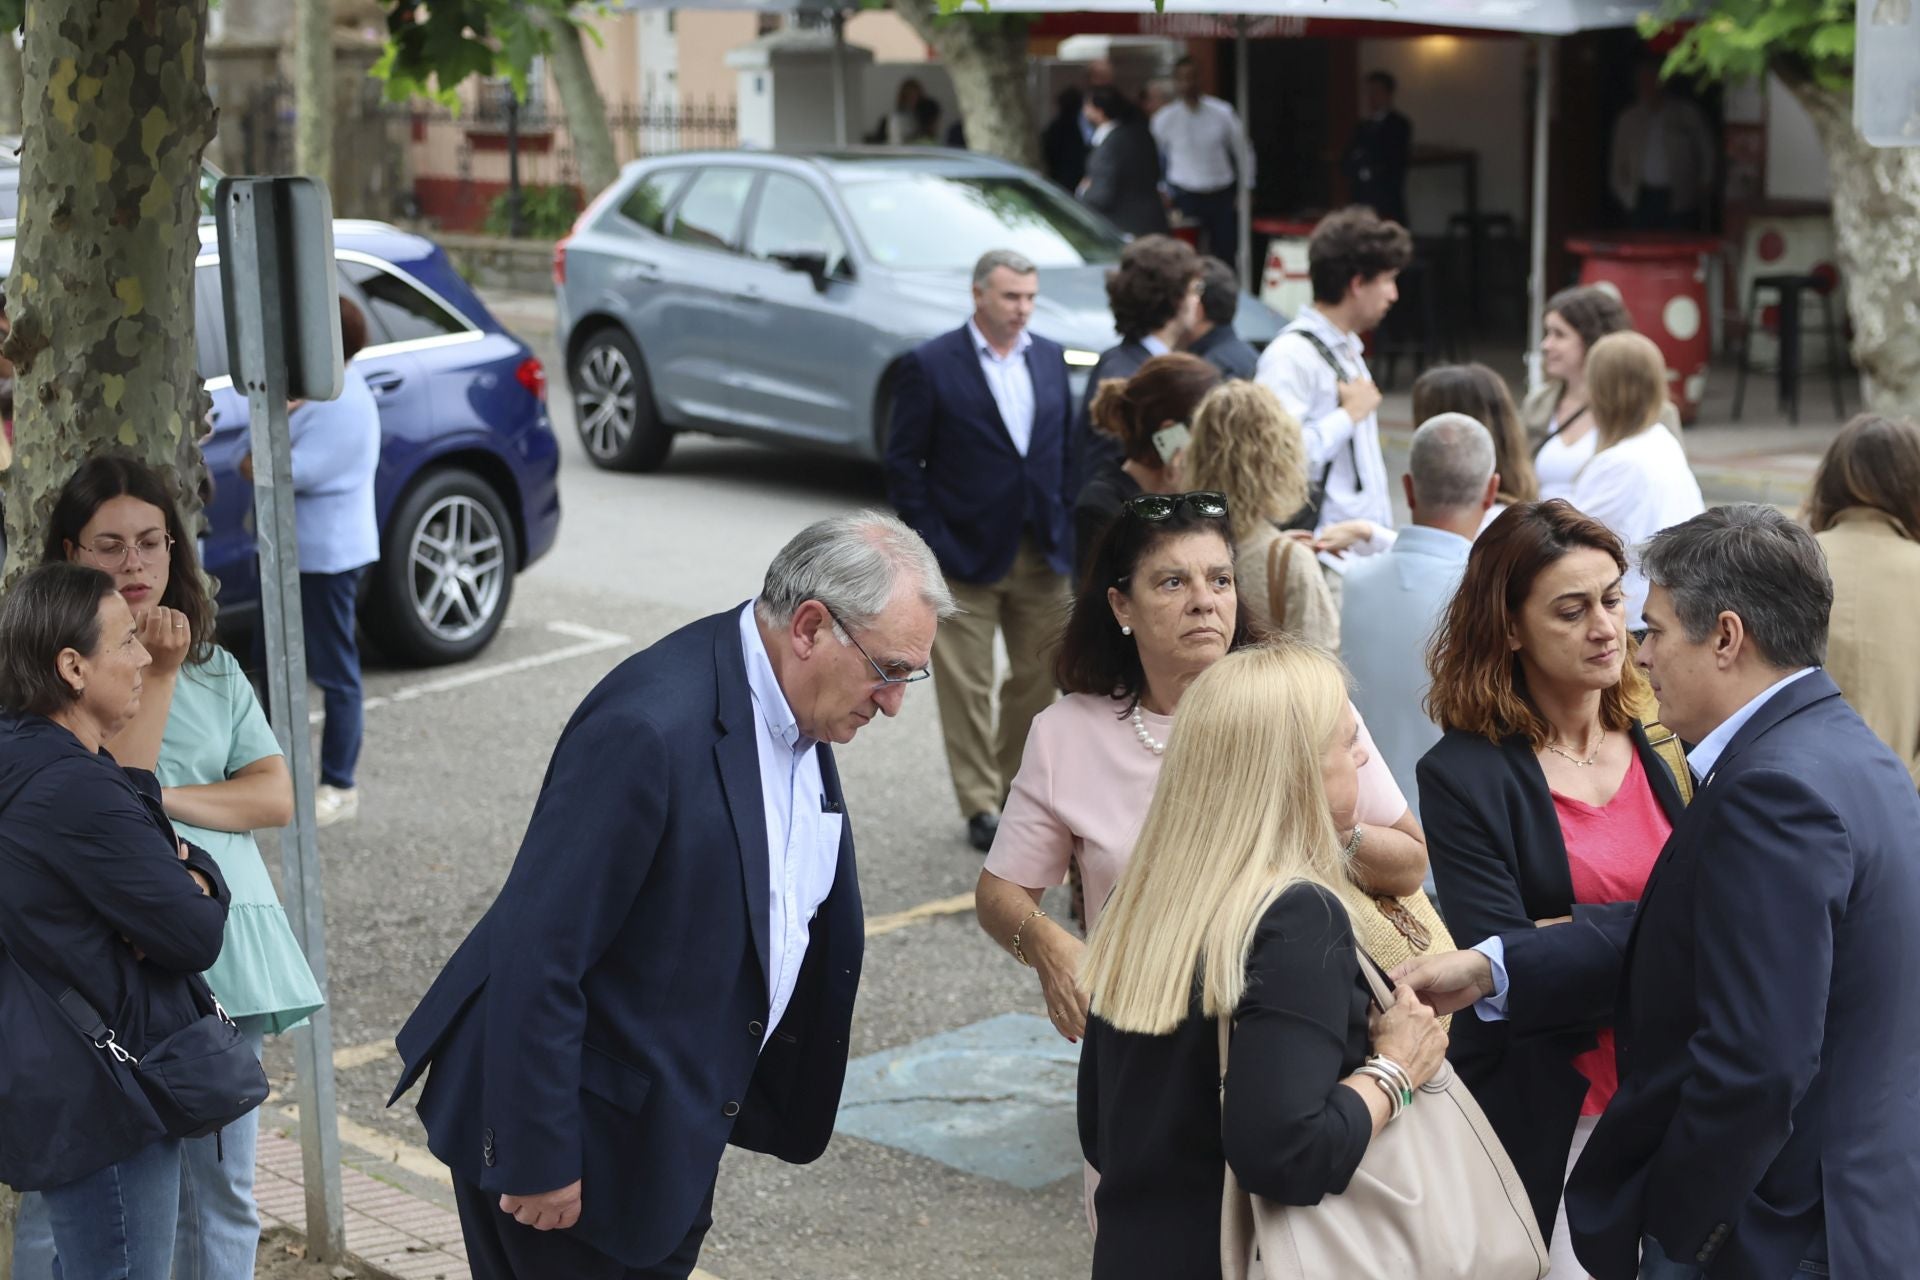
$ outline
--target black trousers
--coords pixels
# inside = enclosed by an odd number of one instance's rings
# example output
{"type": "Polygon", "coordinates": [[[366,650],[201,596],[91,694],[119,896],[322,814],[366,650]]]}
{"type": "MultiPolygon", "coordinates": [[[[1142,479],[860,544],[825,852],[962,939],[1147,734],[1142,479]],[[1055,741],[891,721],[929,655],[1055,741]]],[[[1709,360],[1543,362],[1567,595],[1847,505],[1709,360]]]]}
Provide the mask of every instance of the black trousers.
{"type": "Polygon", "coordinates": [[[1173,203],[1185,216],[1199,225],[1205,240],[1204,251],[1232,265],[1236,259],[1238,244],[1237,187],[1230,185],[1214,191],[1193,191],[1177,187],[1171,188],[1173,203]]]}
{"type": "Polygon", "coordinates": [[[647,1268],[632,1269],[582,1242],[567,1231],[539,1231],[520,1223],[499,1209],[499,1193],[485,1191],[455,1175],[454,1188],[472,1280],[687,1280],[696,1264],[701,1245],[712,1224],[713,1189],[711,1185],[690,1232],[668,1257],[647,1268]]]}

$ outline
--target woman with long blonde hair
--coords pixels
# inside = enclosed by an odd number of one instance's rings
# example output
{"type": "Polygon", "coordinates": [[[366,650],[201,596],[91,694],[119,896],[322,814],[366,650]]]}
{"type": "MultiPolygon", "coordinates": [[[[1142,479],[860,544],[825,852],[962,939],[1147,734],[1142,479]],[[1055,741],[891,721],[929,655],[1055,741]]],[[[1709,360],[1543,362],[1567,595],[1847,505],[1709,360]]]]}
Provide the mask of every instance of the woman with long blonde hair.
{"type": "Polygon", "coordinates": [[[1300,425],[1269,388],[1252,381],[1229,381],[1208,392],[1193,416],[1184,477],[1197,487],[1226,494],[1237,551],[1235,567],[1241,597],[1252,617],[1270,632],[1338,651],[1340,617],[1310,544],[1284,534],[1281,526],[1307,502],[1309,462],[1300,425]]]}
{"type": "Polygon", "coordinates": [[[1306,645],[1282,644],[1229,653],[1207,669],[1189,688],[1136,849],[1092,935],[1083,972],[1092,1007],[1080,1068],[1079,1126],[1086,1159],[1099,1172],[1094,1280],[1215,1274],[1219,1265],[1221,1200],[1226,1166],[1249,1193],[1282,1203],[1308,1206],[1345,1189],[1369,1144],[1396,1111],[1385,1081],[1400,1073],[1414,1089],[1433,1076],[1444,1056],[1447,1034],[1408,989],[1396,988],[1396,1005],[1373,1023],[1352,924],[1335,887],[1346,874],[1339,832],[1351,825],[1365,755],[1337,661],[1306,645]],[[1234,1022],[1223,1089],[1215,1020],[1229,1016],[1234,1022]]]}

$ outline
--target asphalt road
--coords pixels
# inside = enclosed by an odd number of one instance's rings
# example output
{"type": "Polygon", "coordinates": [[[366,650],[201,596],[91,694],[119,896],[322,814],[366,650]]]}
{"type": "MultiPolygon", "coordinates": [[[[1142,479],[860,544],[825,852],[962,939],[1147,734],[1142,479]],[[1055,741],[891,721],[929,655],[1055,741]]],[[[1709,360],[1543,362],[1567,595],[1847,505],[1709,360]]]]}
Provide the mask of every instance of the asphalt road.
{"type": "MultiPolygon", "coordinates": [[[[556,360],[544,350],[552,374],[554,415],[563,446],[563,521],[558,547],[518,580],[506,629],[475,663],[433,671],[371,669],[359,821],[322,832],[338,1092],[349,1141],[425,1146],[410,1100],[384,1107],[398,1070],[390,1041],[442,963],[491,900],[514,858],[554,740],[576,703],[617,662],[682,624],[748,599],[774,550],[810,519],[883,501],[875,468],[696,438],[682,439],[663,472],[647,476],[603,474],[588,463],[575,436],[556,360]]],[[[1085,1276],[1090,1256],[1071,1120],[1071,1050],[1032,1019],[1042,1012],[1037,983],[950,903],[870,940],[852,1042],[863,1080],[881,1092],[904,1080],[914,1100],[864,1112],[886,1143],[840,1134],[822,1160],[804,1169],[730,1150],[722,1170],[703,1268],[724,1280],[1085,1276]],[[930,1144],[964,1165],[999,1169],[995,1177],[902,1149],[930,1144]],[[920,1042],[953,1031],[965,1042],[920,1042]]],[[[869,920],[970,894],[979,870],[949,788],[931,693],[916,686],[898,719],[874,724],[840,753],[869,920]]],[[[277,1085],[291,1093],[291,1053],[277,1042],[268,1057],[277,1085]]],[[[606,760],[609,786],[636,761],[606,760]]],[[[536,325],[514,316],[507,321],[544,346],[536,325]]]]}

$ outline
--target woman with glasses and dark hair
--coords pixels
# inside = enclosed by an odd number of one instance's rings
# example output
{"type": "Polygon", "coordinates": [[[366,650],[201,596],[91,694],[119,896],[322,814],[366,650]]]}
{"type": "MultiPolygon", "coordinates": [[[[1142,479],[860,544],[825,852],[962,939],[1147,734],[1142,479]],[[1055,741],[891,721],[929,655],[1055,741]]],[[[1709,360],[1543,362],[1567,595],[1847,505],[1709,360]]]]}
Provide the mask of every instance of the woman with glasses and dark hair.
{"type": "MultiPolygon", "coordinates": [[[[1673,733],[1641,720],[1652,694],[1635,663],[1626,615],[1626,556],[1620,540],[1601,522],[1555,500],[1511,507],[1479,536],[1429,649],[1427,711],[1445,732],[1415,771],[1440,904],[1452,935],[1465,947],[1510,930],[1565,922],[1577,906],[1637,900],[1691,789],[1683,754],[1673,733]]],[[[1582,1276],[1559,1205],[1565,1179],[1618,1081],[1610,1029],[1591,1027],[1522,1040],[1511,1037],[1508,1024],[1468,1016],[1454,1019],[1451,1057],[1513,1159],[1552,1248],[1554,1275],[1582,1276]]]]}
{"type": "MultiPolygon", "coordinates": [[[[293,935],[252,832],[287,825],[294,809],[291,778],[278,744],[237,660],[213,641],[214,609],[171,490],[161,476],[134,460],[112,456],[90,459],[64,486],[53,509],[44,548],[47,563],[70,561],[107,573],[142,635],[170,657],[173,669],[147,676],[141,705],[113,733],[108,746],[121,765],[151,770],[159,782],[158,801],[180,838],[208,851],[233,892],[223,948],[205,975],[209,985],[259,1053],[264,1039],[303,1022],[324,1001],[293,935]]],[[[249,1280],[260,1228],[252,1190],[257,1112],[211,1136],[182,1143],[176,1272],[204,1280],[249,1280]]],[[[15,1267],[21,1280],[48,1275],[52,1247],[31,1204],[24,1211],[16,1255],[36,1264],[15,1267]]]]}
{"type": "Polygon", "coordinates": [[[229,897],[219,866],[203,851],[178,839],[162,810],[161,789],[150,771],[119,765],[106,748],[141,707],[147,657],[131,610],[110,576],[94,568],[57,562],[37,567],[12,586],[0,610],[0,957],[0,1182],[35,1193],[66,1280],[165,1280],[172,1268],[182,1169],[181,1146],[146,1092],[114,1064],[137,1058],[212,1012],[198,977],[222,950],[229,897]],[[74,994],[109,1028],[105,1038],[83,1032],[74,994]]]}

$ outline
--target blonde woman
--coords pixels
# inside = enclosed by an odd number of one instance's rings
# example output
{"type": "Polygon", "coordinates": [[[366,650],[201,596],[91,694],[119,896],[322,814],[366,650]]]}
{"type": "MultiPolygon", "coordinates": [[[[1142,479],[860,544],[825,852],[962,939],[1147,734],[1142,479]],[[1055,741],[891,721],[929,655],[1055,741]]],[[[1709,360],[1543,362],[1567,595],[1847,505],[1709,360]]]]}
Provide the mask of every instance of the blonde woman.
{"type": "Polygon", "coordinates": [[[1434,1076],[1448,1040],[1429,1010],[1401,985],[1393,1008],[1373,1022],[1352,925],[1335,887],[1345,875],[1339,832],[1352,823],[1364,754],[1339,665],[1318,649],[1288,644],[1230,653],[1209,667],[1189,688],[1137,846],[1093,934],[1083,971],[1092,1006],[1079,1077],[1079,1126],[1084,1153],[1099,1175],[1094,1280],[1151,1280],[1218,1273],[1223,1172],[1229,1164],[1247,1192],[1286,1204],[1310,1205],[1345,1189],[1369,1144],[1390,1121],[1390,1093],[1361,1069],[1372,1057],[1386,1059],[1416,1086],[1434,1076]],[[1220,1085],[1216,1018],[1234,1019],[1224,1089],[1220,1085]]]}
{"type": "MultiPolygon", "coordinates": [[[[1579,511],[1604,523],[1632,553],[1636,547],[1656,533],[1705,511],[1702,495],[1677,436],[1660,420],[1667,397],[1666,361],[1655,344],[1644,335],[1629,331],[1607,334],[1593,345],[1586,362],[1587,391],[1597,439],[1595,456],[1575,475],[1571,501],[1579,511]]],[[[1628,627],[1637,633],[1645,629],[1642,613],[1649,587],[1635,560],[1624,577],[1628,627]]]]}
{"type": "Polygon", "coordinates": [[[1226,494],[1236,547],[1235,574],[1242,602],[1256,621],[1270,632],[1337,651],[1340,639],[1339,614],[1310,545],[1283,532],[1280,525],[1302,507],[1307,497],[1307,457],[1300,425],[1269,388],[1256,382],[1232,381],[1209,391],[1193,417],[1185,478],[1197,487],[1226,494]]]}

